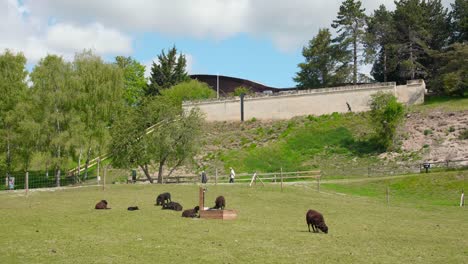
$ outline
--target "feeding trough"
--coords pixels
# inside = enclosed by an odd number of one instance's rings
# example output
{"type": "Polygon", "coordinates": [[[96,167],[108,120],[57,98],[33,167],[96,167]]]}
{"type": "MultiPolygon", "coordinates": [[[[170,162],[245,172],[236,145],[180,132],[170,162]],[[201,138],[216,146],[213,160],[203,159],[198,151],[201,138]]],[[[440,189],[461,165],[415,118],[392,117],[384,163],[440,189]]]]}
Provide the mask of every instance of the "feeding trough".
{"type": "Polygon", "coordinates": [[[200,207],[199,214],[200,218],[212,219],[233,220],[237,218],[237,211],[235,210],[226,210],[210,209],[209,207],[205,207],[205,193],[206,189],[202,187],[200,187],[199,192],[199,209],[200,207]]]}

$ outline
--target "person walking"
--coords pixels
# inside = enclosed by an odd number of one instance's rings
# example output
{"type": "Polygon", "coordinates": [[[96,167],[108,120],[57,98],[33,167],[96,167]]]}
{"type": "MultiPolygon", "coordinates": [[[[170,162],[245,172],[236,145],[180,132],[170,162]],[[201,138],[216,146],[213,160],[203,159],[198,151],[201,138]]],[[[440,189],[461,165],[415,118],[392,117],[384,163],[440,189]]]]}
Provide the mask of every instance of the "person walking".
{"type": "Polygon", "coordinates": [[[201,182],[204,184],[206,184],[208,179],[207,178],[206,172],[203,170],[202,169],[201,176],[201,182]]]}
{"type": "Polygon", "coordinates": [[[230,169],[230,176],[229,183],[234,183],[235,173],[235,172],[231,166],[230,169]]]}

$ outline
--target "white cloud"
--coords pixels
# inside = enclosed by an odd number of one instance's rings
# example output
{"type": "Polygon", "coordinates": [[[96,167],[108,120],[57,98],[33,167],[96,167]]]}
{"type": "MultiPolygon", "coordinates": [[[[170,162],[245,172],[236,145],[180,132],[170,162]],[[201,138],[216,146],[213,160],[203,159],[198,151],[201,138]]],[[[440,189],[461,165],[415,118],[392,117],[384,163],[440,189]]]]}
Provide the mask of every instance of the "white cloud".
{"type": "MultiPolygon", "coordinates": [[[[61,21],[70,21],[76,23],[90,23],[98,21],[104,25],[110,25],[128,32],[156,32],[175,35],[181,35],[202,38],[224,39],[240,33],[246,33],[251,35],[270,38],[277,47],[283,50],[298,49],[317,32],[320,27],[329,27],[336,15],[342,0],[195,0],[179,0],[175,1],[159,0],[84,0],[78,1],[46,0],[38,1],[26,0],[26,4],[31,12],[43,17],[55,17],[61,21]]],[[[381,4],[385,4],[390,9],[394,8],[393,0],[363,0],[363,5],[369,14],[381,4]]],[[[442,0],[446,6],[455,0],[442,0]]]]}
{"type": "Polygon", "coordinates": [[[48,54],[58,54],[64,56],[65,59],[72,59],[75,52],[81,51],[84,49],[91,49],[100,55],[113,54],[126,55],[132,53],[131,42],[131,38],[117,30],[102,25],[96,22],[80,25],[75,25],[68,22],[55,23],[49,26],[49,19],[44,17],[35,16],[34,11],[28,6],[23,6],[14,0],[0,0],[0,17],[2,17],[2,23],[0,23],[0,53],[5,49],[9,49],[18,52],[23,52],[28,59],[29,63],[34,63],[48,54]]]}

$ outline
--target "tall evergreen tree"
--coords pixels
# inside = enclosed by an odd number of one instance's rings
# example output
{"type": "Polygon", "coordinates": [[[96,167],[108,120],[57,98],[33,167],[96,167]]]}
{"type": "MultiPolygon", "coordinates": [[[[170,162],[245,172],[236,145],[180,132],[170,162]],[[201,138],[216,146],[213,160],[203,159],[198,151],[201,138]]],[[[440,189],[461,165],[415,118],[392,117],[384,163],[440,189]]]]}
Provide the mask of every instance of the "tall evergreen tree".
{"type": "Polygon", "coordinates": [[[139,103],[145,91],[147,85],[147,81],[144,75],[145,71],[145,66],[140,63],[134,59],[130,57],[117,56],[115,59],[115,63],[123,72],[125,86],[124,91],[124,96],[125,100],[128,105],[134,106],[139,103]]]}
{"type": "Polygon", "coordinates": [[[424,78],[428,73],[426,66],[421,63],[421,58],[422,58],[428,55],[428,41],[430,38],[430,33],[428,30],[429,25],[428,24],[427,13],[424,5],[424,1],[420,0],[402,0],[398,2],[395,2],[396,6],[394,17],[396,28],[398,33],[397,38],[399,59],[398,72],[402,78],[409,79],[424,78]]]}
{"type": "Polygon", "coordinates": [[[451,4],[452,10],[450,14],[452,33],[452,37],[451,38],[452,42],[464,42],[468,41],[468,1],[464,0],[455,0],[455,2],[451,4]]]}
{"type": "Polygon", "coordinates": [[[337,84],[345,82],[347,73],[338,67],[340,51],[338,45],[333,45],[330,32],[328,29],[320,29],[317,35],[311,40],[309,42],[308,46],[303,48],[302,53],[305,59],[305,62],[299,63],[297,67],[301,68],[294,78],[294,82],[298,83],[297,87],[301,89],[305,89],[325,87],[335,84],[337,84]]]}
{"type": "Polygon", "coordinates": [[[395,53],[395,44],[394,46],[396,31],[394,25],[393,16],[392,12],[388,11],[384,5],[380,5],[378,9],[374,11],[374,14],[368,18],[367,26],[368,24],[366,42],[367,51],[366,53],[368,61],[374,61],[371,73],[375,80],[379,81],[388,82],[390,72],[394,71],[396,64],[395,60],[393,56],[395,53]]]}
{"type": "Polygon", "coordinates": [[[182,54],[178,54],[175,46],[169,50],[167,55],[163,49],[158,58],[158,63],[153,62],[151,70],[150,83],[146,90],[146,95],[159,95],[161,89],[166,89],[181,82],[185,81],[189,79],[188,74],[186,71],[186,57],[182,54]]]}
{"type": "Polygon", "coordinates": [[[341,5],[336,20],[333,21],[332,27],[337,29],[338,36],[335,41],[341,44],[345,50],[346,50],[351,54],[350,58],[352,59],[353,67],[353,82],[355,85],[358,81],[358,64],[362,61],[359,61],[359,57],[363,56],[363,51],[358,49],[364,44],[366,20],[365,9],[361,7],[361,1],[345,0],[341,5]]]}
{"type": "Polygon", "coordinates": [[[8,180],[14,168],[14,155],[17,149],[15,142],[17,125],[18,125],[14,117],[17,105],[22,101],[24,96],[27,91],[27,86],[26,79],[27,73],[25,65],[26,65],[26,59],[22,53],[15,54],[7,50],[4,53],[0,54],[0,134],[0,144],[1,152],[5,155],[0,167],[1,170],[5,171],[8,180]]]}

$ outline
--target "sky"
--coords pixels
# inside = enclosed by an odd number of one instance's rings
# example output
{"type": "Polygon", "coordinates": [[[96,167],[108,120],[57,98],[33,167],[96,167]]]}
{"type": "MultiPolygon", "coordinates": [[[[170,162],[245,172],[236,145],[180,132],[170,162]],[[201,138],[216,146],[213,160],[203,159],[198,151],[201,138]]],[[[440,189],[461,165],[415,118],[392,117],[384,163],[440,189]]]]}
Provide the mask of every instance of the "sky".
{"type": "MultiPolygon", "coordinates": [[[[131,56],[146,66],[148,75],[152,63],[161,52],[175,45],[178,51],[187,57],[187,69],[190,74],[216,74],[244,78],[275,87],[295,87],[293,78],[298,70],[297,64],[304,60],[301,52],[304,45],[317,34],[319,28],[329,28],[339,9],[342,0],[146,0],[0,0],[0,52],[9,49],[16,52],[23,52],[28,60],[28,69],[31,70],[37,62],[48,54],[58,54],[71,61],[75,53],[89,48],[111,63],[117,55],[131,56]]],[[[395,9],[393,0],[361,0],[367,14],[371,14],[381,3],[391,10],[395,9]]],[[[455,0],[441,0],[447,8],[455,0]]],[[[364,72],[369,71],[370,67],[363,64],[360,69],[364,72]]]]}

